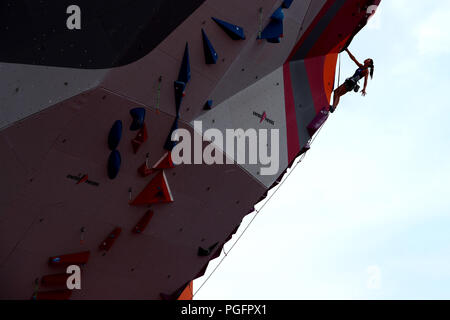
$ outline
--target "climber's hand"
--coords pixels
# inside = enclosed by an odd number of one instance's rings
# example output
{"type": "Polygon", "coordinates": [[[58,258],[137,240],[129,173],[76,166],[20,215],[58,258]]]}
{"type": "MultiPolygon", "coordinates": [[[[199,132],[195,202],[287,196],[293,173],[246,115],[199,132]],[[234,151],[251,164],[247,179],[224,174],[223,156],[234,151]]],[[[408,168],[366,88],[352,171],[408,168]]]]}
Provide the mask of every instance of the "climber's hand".
{"type": "Polygon", "coordinates": [[[362,96],[366,96],[367,92],[364,90],[361,92],[362,96]]]}

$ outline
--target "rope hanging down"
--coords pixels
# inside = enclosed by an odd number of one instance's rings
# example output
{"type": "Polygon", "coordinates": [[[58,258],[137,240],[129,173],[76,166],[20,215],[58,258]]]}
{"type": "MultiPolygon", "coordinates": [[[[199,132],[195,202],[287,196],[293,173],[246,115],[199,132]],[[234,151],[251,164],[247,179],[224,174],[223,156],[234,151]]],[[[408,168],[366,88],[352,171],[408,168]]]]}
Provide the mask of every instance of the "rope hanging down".
{"type": "MultiPolygon", "coordinates": [[[[299,159],[292,169],[282,181],[275,190],[272,194],[261,207],[259,210],[254,209],[256,213],[249,223],[225,255],[205,280],[195,292],[193,295],[194,298],[198,293],[208,281],[220,266],[223,262],[229,255],[232,250],[236,245],[245,233],[249,228],[250,226],[268,203],[275,195],[301,162],[303,161],[307,153],[304,153],[299,159]]],[[[324,125],[322,125],[314,136],[309,140],[309,145],[312,145],[318,135],[322,129],[324,125]]]]}

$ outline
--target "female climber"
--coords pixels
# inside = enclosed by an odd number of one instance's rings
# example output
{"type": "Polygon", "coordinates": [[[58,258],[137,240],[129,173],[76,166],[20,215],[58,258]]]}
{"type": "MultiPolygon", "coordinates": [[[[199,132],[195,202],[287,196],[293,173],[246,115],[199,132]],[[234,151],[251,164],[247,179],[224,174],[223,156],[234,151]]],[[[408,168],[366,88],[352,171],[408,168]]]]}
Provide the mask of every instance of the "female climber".
{"type": "Polygon", "coordinates": [[[357,61],[355,57],[352,55],[348,49],[345,49],[351,59],[357,64],[358,68],[353,76],[349,78],[341,85],[334,91],[333,105],[330,106],[330,112],[333,113],[340,101],[340,97],[353,90],[358,93],[359,89],[358,81],[363,78],[365,79],[363,88],[362,92],[362,96],[366,96],[366,88],[368,83],[368,79],[369,73],[371,78],[373,78],[374,68],[374,63],[372,59],[366,59],[363,64],[357,61]]]}

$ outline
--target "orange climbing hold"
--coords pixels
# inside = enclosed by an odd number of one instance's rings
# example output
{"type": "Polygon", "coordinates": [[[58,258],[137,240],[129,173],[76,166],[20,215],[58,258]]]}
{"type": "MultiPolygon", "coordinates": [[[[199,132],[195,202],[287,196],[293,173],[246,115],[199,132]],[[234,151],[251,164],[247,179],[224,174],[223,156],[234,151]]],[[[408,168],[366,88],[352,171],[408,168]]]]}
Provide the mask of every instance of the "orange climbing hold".
{"type": "Polygon", "coordinates": [[[133,205],[144,205],[158,203],[169,203],[174,201],[166,178],[164,171],[162,171],[156,175],[139,195],[135,198],[136,199],[129,204],[133,205]]]}
{"type": "Polygon", "coordinates": [[[121,233],[122,229],[120,227],[116,227],[118,228],[115,228],[99,246],[100,250],[109,251],[121,233]]]}
{"type": "Polygon", "coordinates": [[[140,220],[133,230],[134,233],[139,234],[143,232],[148,225],[154,214],[151,210],[147,212],[146,213],[140,220]]]}
{"type": "Polygon", "coordinates": [[[85,251],[87,252],[82,252],[78,253],[63,255],[51,257],[49,259],[49,264],[54,266],[61,265],[82,265],[87,263],[89,259],[90,253],[90,251],[85,251]]]}

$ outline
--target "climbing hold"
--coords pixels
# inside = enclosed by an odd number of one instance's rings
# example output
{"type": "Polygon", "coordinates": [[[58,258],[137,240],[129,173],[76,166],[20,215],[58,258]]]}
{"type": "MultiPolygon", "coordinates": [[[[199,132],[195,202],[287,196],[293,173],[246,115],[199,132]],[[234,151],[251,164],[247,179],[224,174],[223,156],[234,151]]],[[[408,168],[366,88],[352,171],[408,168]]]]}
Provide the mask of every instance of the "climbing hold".
{"type": "Polygon", "coordinates": [[[89,259],[90,253],[90,251],[85,251],[85,252],[63,255],[51,257],[49,259],[49,264],[54,266],[61,265],[82,265],[87,263],[89,259]]]}
{"type": "Polygon", "coordinates": [[[143,232],[148,225],[154,214],[153,211],[149,210],[151,211],[146,212],[144,216],[142,217],[134,228],[133,231],[133,233],[139,234],[143,232]]]}
{"type": "Polygon", "coordinates": [[[213,100],[208,100],[205,104],[204,106],[204,110],[211,110],[213,106],[213,100]]]}
{"type": "Polygon", "coordinates": [[[33,295],[32,299],[35,300],[67,300],[71,297],[72,291],[67,289],[63,290],[62,290],[43,292],[39,292],[34,295],[33,295]]]}
{"type": "Polygon", "coordinates": [[[118,227],[114,229],[100,245],[99,248],[100,250],[109,251],[115,242],[118,237],[120,236],[122,229],[119,227],[118,227]]]}
{"type": "Polygon", "coordinates": [[[132,116],[133,121],[130,127],[131,132],[132,131],[136,131],[140,129],[141,129],[144,124],[146,112],[147,111],[143,108],[135,108],[130,111],[130,115],[132,116]]]}
{"type": "Polygon", "coordinates": [[[190,280],[189,282],[185,284],[176,290],[171,294],[160,293],[160,296],[162,300],[172,301],[177,300],[186,288],[190,285],[190,280]]]}
{"type": "Polygon", "coordinates": [[[189,48],[188,43],[186,43],[185,50],[181,67],[179,73],[178,77],[178,81],[183,82],[186,84],[188,83],[191,77],[190,61],[189,54],[189,48]]]}
{"type": "Polygon", "coordinates": [[[174,168],[175,166],[172,160],[171,153],[172,152],[168,152],[151,168],[149,168],[147,161],[138,169],[138,172],[144,177],[145,177],[158,170],[169,169],[174,168]]]}
{"type": "Polygon", "coordinates": [[[323,108],[316,116],[307,127],[307,129],[311,137],[314,136],[314,135],[325,122],[328,118],[329,117],[329,113],[327,110],[327,108],[323,108]]]}
{"type": "Polygon", "coordinates": [[[63,273],[60,274],[48,275],[47,275],[41,278],[41,286],[44,287],[66,287],[67,280],[70,275],[71,274],[63,273]]]}
{"type": "Polygon", "coordinates": [[[212,17],[213,20],[229,35],[231,39],[236,40],[245,40],[245,36],[243,28],[216,18],[212,17]]]}
{"type": "Polygon", "coordinates": [[[282,7],[287,9],[290,8],[291,4],[292,4],[293,0],[284,0],[282,4],[282,7]]]}
{"type": "Polygon", "coordinates": [[[172,150],[175,146],[177,143],[176,141],[172,141],[172,135],[178,128],[178,123],[179,119],[180,118],[176,117],[172,126],[169,134],[166,140],[164,147],[167,151],[172,151],[172,150]]]}
{"type": "Polygon", "coordinates": [[[118,146],[120,142],[122,135],[122,121],[118,120],[113,124],[113,125],[111,129],[110,130],[108,138],[108,144],[109,148],[111,151],[115,150],[118,146]]]}
{"type": "Polygon", "coordinates": [[[142,127],[139,131],[136,137],[132,141],[132,145],[134,153],[136,154],[144,142],[145,143],[148,139],[148,134],[146,124],[145,126],[145,122],[142,127]]]}
{"type": "Polygon", "coordinates": [[[174,201],[164,172],[162,170],[159,174],[154,177],[144,189],[130,204],[135,206],[140,205],[144,205],[158,203],[169,203],[174,201]]]}
{"type": "Polygon", "coordinates": [[[202,31],[203,45],[204,49],[205,61],[206,64],[216,64],[218,57],[217,53],[212,45],[205,32],[203,28],[202,31]]]}
{"type": "Polygon", "coordinates": [[[269,42],[274,43],[279,43],[283,34],[283,26],[284,14],[281,7],[280,7],[272,14],[270,22],[262,32],[260,37],[261,39],[265,39],[269,42]]]}
{"type": "Polygon", "coordinates": [[[84,183],[88,181],[88,175],[86,174],[87,175],[83,175],[76,184],[78,185],[84,183]]]}
{"type": "Polygon", "coordinates": [[[119,172],[121,164],[121,159],[120,152],[116,150],[115,150],[111,152],[111,153],[108,160],[108,177],[112,180],[116,178],[119,172]]]}
{"type": "Polygon", "coordinates": [[[198,248],[198,256],[203,257],[209,256],[212,252],[217,246],[219,244],[218,242],[214,244],[207,249],[205,249],[201,247],[198,248]]]}
{"type": "Polygon", "coordinates": [[[174,83],[175,95],[176,111],[176,115],[179,116],[181,105],[183,98],[185,95],[185,93],[186,83],[178,81],[175,81],[174,83]]]}

